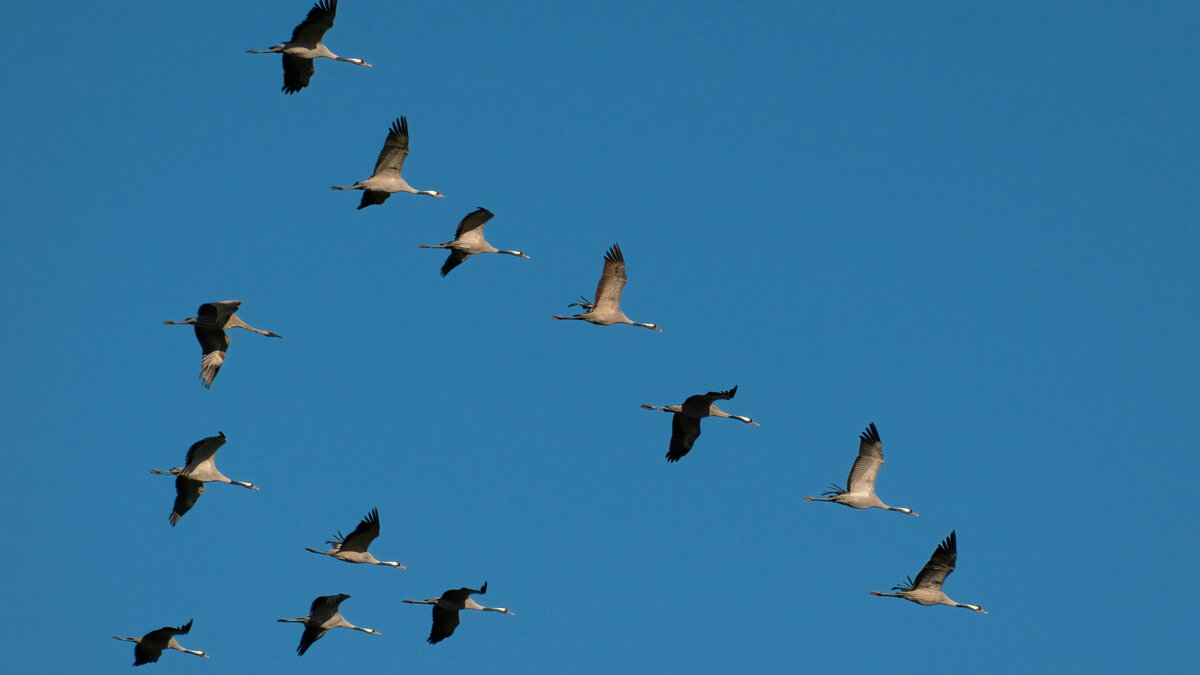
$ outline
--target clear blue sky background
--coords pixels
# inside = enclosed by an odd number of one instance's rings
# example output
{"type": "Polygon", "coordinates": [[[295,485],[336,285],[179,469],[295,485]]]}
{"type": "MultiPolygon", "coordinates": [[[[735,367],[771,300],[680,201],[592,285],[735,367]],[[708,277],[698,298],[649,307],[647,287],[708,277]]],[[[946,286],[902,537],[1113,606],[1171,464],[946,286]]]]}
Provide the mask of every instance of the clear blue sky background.
{"type": "Polygon", "coordinates": [[[1200,262],[1200,8],[1194,3],[1008,2],[538,3],[343,1],[327,45],[375,68],[320,61],[308,90],[283,96],[279,57],[244,54],[286,40],[311,4],[288,2],[21,3],[7,9],[0,300],[7,320],[3,358],[6,479],[1,495],[7,618],[0,640],[5,672],[127,672],[133,647],[110,639],[196,619],[185,646],[210,652],[211,662],[171,652],[154,669],[181,672],[321,673],[332,667],[421,673],[922,672],[1180,672],[1195,667],[1196,443],[1200,262]],[[215,484],[174,529],[168,523],[174,483],[146,471],[180,465],[190,443],[223,430],[230,440],[217,457],[226,475],[261,485],[261,493],[215,484]],[[193,315],[200,302],[236,298],[245,321],[285,336],[274,341],[239,330],[212,390],[198,383],[200,351],[189,329],[160,324],[193,315]],[[876,422],[886,447],[878,493],[922,517],[802,502],[846,475],[866,423],[876,422]],[[390,121],[403,113],[410,122],[409,182],[448,199],[395,195],[386,205],[355,211],[359,195],[328,190],[368,177],[390,121]],[[551,321],[576,295],[593,293],[605,249],[616,240],[629,261],[624,310],[666,332],[551,321]],[[740,385],[727,410],[756,418],[762,427],[709,419],[693,452],[674,466],[664,461],[671,419],[637,406],[740,385]],[[870,597],[916,572],[951,528],[959,532],[959,566],[945,590],[990,615],[870,597]],[[428,647],[429,609],[400,603],[490,581],[486,603],[511,607],[517,616],[471,613],[449,641],[428,647]],[[493,210],[489,241],[533,258],[476,257],[441,279],[442,254],[416,248],[450,239],[456,222],[477,205],[493,210]],[[372,551],[410,569],[353,566],[304,552],[378,506],[384,528],[372,551]],[[336,630],[297,659],[300,628],[274,620],[303,615],[315,596],[342,592],[347,619],[383,631],[382,638],[336,630]]]}

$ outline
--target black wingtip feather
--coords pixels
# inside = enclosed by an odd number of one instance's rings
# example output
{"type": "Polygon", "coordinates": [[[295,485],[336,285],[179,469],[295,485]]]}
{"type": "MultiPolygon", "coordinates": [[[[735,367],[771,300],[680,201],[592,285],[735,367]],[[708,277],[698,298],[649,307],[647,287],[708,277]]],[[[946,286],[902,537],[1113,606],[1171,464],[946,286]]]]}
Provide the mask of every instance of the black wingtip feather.
{"type": "Polygon", "coordinates": [[[860,435],[860,439],[869,443],[882,443],[876,427],[873,422],[869,422],[868,426],[860,435]]]}

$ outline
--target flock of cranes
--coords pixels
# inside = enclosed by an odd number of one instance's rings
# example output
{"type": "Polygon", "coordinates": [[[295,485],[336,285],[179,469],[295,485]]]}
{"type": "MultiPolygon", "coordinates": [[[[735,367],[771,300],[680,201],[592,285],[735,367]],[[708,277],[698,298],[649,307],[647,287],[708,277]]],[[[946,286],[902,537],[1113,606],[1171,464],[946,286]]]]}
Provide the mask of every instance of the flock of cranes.
{"type": "MultiPolygon", "coordinates": [[[[321,42],[326,32],[333,26],[338,0],[320,0],[293,32],[290,41],[250,53],[281,53],[284,76],[283,93],[293,94],[308,86],[314,71],[314,59],[324,58],[370,67],[363,59],[338,57],[321,42]]],[[[223,431],[191,444],[184,465],[167,470],[151,469],[151,474],[176,476],[176,495],[169,521],[173,527],[195,505],[210,481],[259,490],[253,483],[231,480],[216,467],[215,454],[227,442],[223,431]]],[[[226,329],[240,328],[278,339],[278,334],[248,325],[237,316],[241,300],[202,303],[195,317],[164,324],[192,325],[202,351],[200,380],[209,389],[223,363],[231,340],[226,329]]],[[[358,209],[383,204],[392,193],[405,193],[444,197],[439,191],[413,189],[400,174],[409,149],[408,121],[403,115],[392,123],[371,177],[348,186],[334,186],[333,190],[361,190],[363,194],[358,209]]],[[[875,484],[883,459],[881,438],[873,422],[860,435],[859,451],[844,488],[835,485],[820,498],[805,496],[804,500],[836,502],[856,509],[878,508],[918,516],[911,508],[887,506],[875,493],[875,484]]],[[[733,400],[739,387],[689,396],[682,404],[663,406],[642,404],[641,408],[672,413],[672,431],[665,460],[676,463],[691,451],[701,432],[701,420],[706,417],[734,419],[748,425],[759,426],[752,418],[724,412],[715,402],[733,400]]],[[[552,315],[556,320],[579,320],[602,326],[626,324],[663,332],[657,324],[632,321],[621,310],[620,299],[627,280],[625,257],[619,245],[614,243],[604,254],[604,266],[592,301],[582,298],[568,306],[579,306],[584,312],[570,316],[552,315]]],[[[871,591],[871,595],[903,598],[922,605],[945,604],[987,614],[980,606],[954,602],[942,590],[943,582],[955,568],[957,553],[956,533],[951,531],[916,577],[892,588],[896,593],[871,591]]],[[[459,625],[459,611],[476,610],[514,615],[508,608],[482,606],[470,596],[487,594],[487,582],[478,589],[464,587],[446,590],[439,597],[422,600],[404,599],[403,603],[432,605],[432,626],[427,642],[434,645],[451,636],[459,625]]],[[[495,253],[530,258],[520,251],[495,249],[483,236],[483,227],[494,215],[481,206],[460,220],[453,241],[420,247],[450,249],[440,275],[445,276],[472,255],[495,253]]],[[[379,510],[373,507],[349,535],[336,534],[327,550],[306,547],[307,551],[350,563],[408,569],[400,562],[378,560],[367,550],[380,534],[379,510]]],[[[349,623],[339,611],[348,594],[317,596],[305,617],[277,621],[305,624],[296,654],[302,655],[332,628],[347,628],[379,636],[379,631],[349,623]]],[[[156,662],[166,648],[208,658],[206,652],[186,649],[175,638],[190,632],[193,620],[183,626],[157,628],[139,638],[113,637],[136,643],[134,666],[156,662]]]]}

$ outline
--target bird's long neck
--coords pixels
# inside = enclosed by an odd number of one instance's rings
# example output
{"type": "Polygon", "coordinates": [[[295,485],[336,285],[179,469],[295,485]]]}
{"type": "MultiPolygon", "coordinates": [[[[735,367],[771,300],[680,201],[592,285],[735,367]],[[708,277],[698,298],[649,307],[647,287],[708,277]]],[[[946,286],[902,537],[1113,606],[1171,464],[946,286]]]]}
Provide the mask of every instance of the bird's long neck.
{"type": "Polygon", "coordinates": [[[174,475],[178,476],[185,470],[181,467],[174,467],[168,470],[160,470],[154,469],[150,470],[151,473],[157,475],[174,475]]]}
{"type": "Polygon", "coordinates": [[[307,623],[310,617],[306,617],[300,618],[295,619],[281,618],[276,621],[280,622],[288,622],[303,623],[307,623]]]}
{"type": "Polygon", "coordinates": [[[420,600],[404,599],[402,602],[412,604],[426,604],[437,605],[441,598],[430,598],[432,599],[420,600]]]}
{"type": "Polygon", "coordinates": [[[901,594],[897,593],[890,593],[875,591],[870,592],[870,594],[875,596],[904,598],[905,596],[901,594]]]}
{"type": "Polygon", "coordinates": [[[824,498],[818,497],[804,496],[803,499],[810,501],[824,501],[828,502],[835,500],[832,498],[824,498]]]}

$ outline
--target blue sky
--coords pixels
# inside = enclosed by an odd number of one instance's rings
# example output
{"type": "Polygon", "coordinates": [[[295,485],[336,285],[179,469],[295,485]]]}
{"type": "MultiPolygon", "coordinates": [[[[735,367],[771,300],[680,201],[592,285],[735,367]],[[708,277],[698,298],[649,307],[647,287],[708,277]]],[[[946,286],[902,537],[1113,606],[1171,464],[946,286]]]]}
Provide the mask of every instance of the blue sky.
{"type": "Polygon", "coordinates": [[[0,639],[10,672],[113,672],[129,668],[132,646],[109,638],[196,620],[183,645],[211,653],[211,662],[171,652],[154,668],[180,672],[318,673],[335,666],[415,672],[920,672],[935,662],[965,673],[1182,671],[1195,668],[1196,453],[1200,178],[1200,10],[1193,3],[688,3],[404,3],[344,0],[326,44],[375,68],[321,61],[307,90],[283,96],[279,57],[244,54],[286,40],[309,3],[21,4],[10,9],[0,181],[5,187],[0,298],[9,318],[3,362],[9,480],[0,497],[10,622],[0,639]],[[239,330],[211,391],[197,381],[200,353],[190,330],[160,323],[192,316],[200,302],[237,298],[245,321],[285,336],[275,341],[239,330]],[[863,426],[877,423],[886,457],[877,492],[921,518],[802,501],[846,477],[863,426]],[[189,444],[225,431],[220,469],[263,490],[214,485],[174,529],[168,523],[174,485],[146,470],[180,465],[189,444]],[[580,293],[591,295],[611,243],[620,241],[629,267],[623,310],[665,332],[550,320],[580,293]],[[447,199],[402,195],[357,212],[358,194],[329,191],[368,176],[392,118],[409,118],[408,182],[447,199]],[[711,419],[688,457],[665,463],[670,417],[638,408],[739,385],[726,410],[755,418],[761,427],[711,419]],[[951,528],[958,532],[959,564],[945,590],[990,615],[869,597],[916,573],[951,528]],[[429,609],[400,603],[487,581],[485,601],[517,616],[471,613],[449,641],[428,646],[429,609]],[[417,248],[451,239],[458,219],[479,205],[494,212],[487,239],[533,257],[477,256],[441,279],[442,253],[417,248]],[[371,550],[408,570],[349,565],[303,551],[351,527],[378,506],[384,531],[371,550]],[[315,596],[345,592],[345,617],[384,636],[334,631],[297,659],[300,628],[274,619],[302,616],[315,596]]]}

